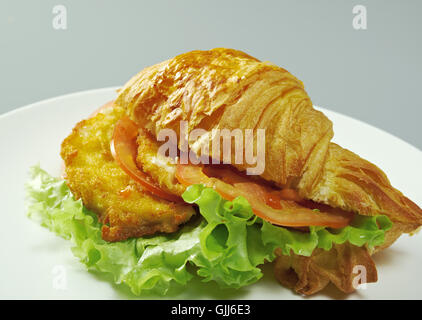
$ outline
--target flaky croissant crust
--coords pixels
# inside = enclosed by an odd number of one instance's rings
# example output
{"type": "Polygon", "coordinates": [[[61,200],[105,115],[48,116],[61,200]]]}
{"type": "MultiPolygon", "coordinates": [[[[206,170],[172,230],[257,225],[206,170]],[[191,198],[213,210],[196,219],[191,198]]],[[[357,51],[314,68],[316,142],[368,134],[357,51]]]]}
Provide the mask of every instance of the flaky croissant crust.
{"type": "MultiPolygon", "coordinates": [[[[385,214],[398,226],[387,234],[387,242],[383,247],[390,245],[403,232],[410,232],[422,225],[422,210],[399,191],[392,187],[385,174],[376,166],[353,153],[331,142],[334,133],[331,121],[322,113],[314,109],[301,81],[285,70],[272,64],[260,61],[240,51],[222,48],[206,51],[192,51],[147,68],[136,75],[122,88],[115,103],[125,108],[130,117],[155,137],[161,129],[169,128],[179,132],[179,121],[187,121],[189,132],[197,128],[208,129],[265,129],[266,165],[261,177],[279,186],[294,188],[305,198],[365,215],[385,214]]],[[[321,263],[317,263],[314,258],[291,257],[278,259],[279,276],[287,275],[282,268],[295,270],[298,277],[295,290],[306,294],[318,291],[331,280],[344,291],[350,291],[350,276],[345,270],[343,275],[328,274],[321,263]]],[[[373,266],[365,250],[341,247],[335,249],[335,253],[342,257],[337,263],[344,266],[346,255],[350,261],[363,261],[369,266],[373,266]]],[[[245,164],[238,164],[232,159],[232,164],[240,170],[246,170],[245,164]]],[[[222,154],[208,154],[214,158],[222,158],[222,154]]],[[[376,281],[376,268],[371,277],[376,281]]]]}

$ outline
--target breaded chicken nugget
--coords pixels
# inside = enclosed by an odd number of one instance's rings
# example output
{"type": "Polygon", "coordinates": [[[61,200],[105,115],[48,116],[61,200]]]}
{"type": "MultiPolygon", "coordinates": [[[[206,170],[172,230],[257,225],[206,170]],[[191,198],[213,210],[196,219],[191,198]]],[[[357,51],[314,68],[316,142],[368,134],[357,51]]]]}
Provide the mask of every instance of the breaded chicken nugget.
{"type": "Polygon", "coordinates": [[[110,144],[115,123],[124,115],[124,109],[115,106],[103,110],[92,118],[79,122],[68,137],[62,142],[61,155],[65,164],[65,174],[67,183],[76,199],[81,198],[85,206],[96,213],[103,224],[102,231],[102,238],[108,241],[117,241],[124,240],[130,237],[137,237],[153,234],[157,232],[164,232],[168,233],[176,231],[179,225],[189,220],[195,211],[191,206],[179,203],[174,203],[161,199],[143,191],[141,187],[124,172],[115,161],[110,151],[110,144]]]}

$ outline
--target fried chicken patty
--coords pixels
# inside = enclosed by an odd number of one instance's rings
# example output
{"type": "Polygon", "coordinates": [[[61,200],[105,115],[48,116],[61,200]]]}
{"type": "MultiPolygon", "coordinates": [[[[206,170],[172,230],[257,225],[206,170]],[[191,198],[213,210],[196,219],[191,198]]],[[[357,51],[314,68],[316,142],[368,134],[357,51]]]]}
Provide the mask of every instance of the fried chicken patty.
{"type": "Polygon", "coordinates": [[[145,191],[123,171],[115,161],[109,149],[115,123],[124,115],[124,109],[114,106],[101,111],[93,117],[78,123],[74,128],[72,132],[62,143],[61,154],[65,164],[65,174],[67,183],[76,199],[82,199],[84,205],[98,215],[99,220],[102,224],[102,239],[109,241],[117,241],[124,240],[130,237],[139,237],[153,234],[157,232],[164,232],[168,233],[176,231],[179,225],[189,220],[195,211],[191,206],[179,203],[173,203],[156,197],[145,191]]]}
{"type": "Polygon", "coordinates": [[[140,130],[137,139],[138,151],[136,159],[137,166],[143,170],[146,173],[151,176],[153,180],[157,182],[160,188],[171,194],[173,194],[181,196],[184,191],[187,188],[178,182],[175,176],[176,168],[176,164],[167,157],[159,153],[159,143],[143,130],[140,130]]]}

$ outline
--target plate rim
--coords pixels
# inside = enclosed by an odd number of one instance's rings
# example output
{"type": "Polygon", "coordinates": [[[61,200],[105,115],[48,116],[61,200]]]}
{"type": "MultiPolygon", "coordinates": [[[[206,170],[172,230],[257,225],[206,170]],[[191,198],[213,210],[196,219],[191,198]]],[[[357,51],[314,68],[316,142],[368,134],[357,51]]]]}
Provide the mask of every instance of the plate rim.
{"type": "Polygon", "coordinates": [[[29,104],[23,105],[14,109],[8,111],[4,113],[0,114],[0,121],[9,116],[13,116],[17,113],[23,112],[34,107],[47,103],[51,103],[61,99],[64,99],[76,97],[87,94],[98,93],[102,91],[108,91],[117,90],[123,86],[109,86],[111,87],[106,87],[90,89],[72,92],[61,95],[55,96],[37,101],[29,104]]]}

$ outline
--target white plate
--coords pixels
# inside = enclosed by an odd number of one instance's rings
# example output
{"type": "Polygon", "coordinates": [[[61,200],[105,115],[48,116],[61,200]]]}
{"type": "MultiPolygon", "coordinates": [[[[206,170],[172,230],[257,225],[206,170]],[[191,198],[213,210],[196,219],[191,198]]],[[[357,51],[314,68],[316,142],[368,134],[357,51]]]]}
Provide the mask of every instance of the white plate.
{"type": "MultiPolygon", "coordinates": [[[[59,150],[61,141],[68,135],[74,125],[104,103],[115,98],[115,88],[106,88],[67,95],[40,102],[0,116],[0,193],[1,197],[0,218],[1,223],[0,236],[0,299],[101,299],[134,298],[125,287],[111,284],[105,277],[86,271],[71,253],[69,243],[27,218],[24,205],[24,185],[29,167],[38,163],[51,174],[58,175],[60,168],[59,150]],[[65,275],[64,281],[56,282],[58,273],[65,275]]],[[[422,178],[422,152],[393,136],[361,122],[331,111],[321,109],[334,123],[336,142],[378,165],[387,173],[393,185],[418,204],[422,204],[421,182],[422,178]]],[[[322,292],[307,299],[344,298],[361,299],[409,299],[422,298],[422,279],[420,275],[420,266],[422,262],[422,235],[411,237],[404,235],[390,248],[374,257],[379,271],[379,281],[350,295],[343,295],[331,286],[322,292]]],[[[266,266],[265,275],[258,283],[240,290],[221,290],[214,284],[205,284],[195,281],[180,295],[166,298],[267,299],[304,299],[282,287],[274,280],[270,266],[266,266]]]]}

